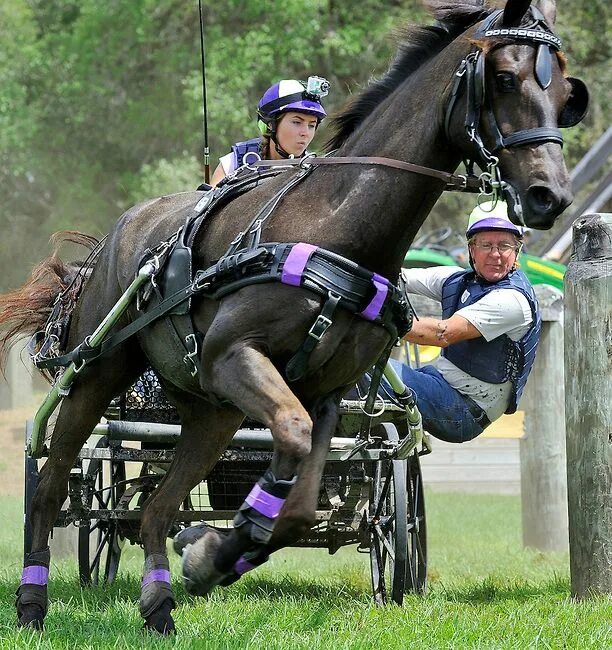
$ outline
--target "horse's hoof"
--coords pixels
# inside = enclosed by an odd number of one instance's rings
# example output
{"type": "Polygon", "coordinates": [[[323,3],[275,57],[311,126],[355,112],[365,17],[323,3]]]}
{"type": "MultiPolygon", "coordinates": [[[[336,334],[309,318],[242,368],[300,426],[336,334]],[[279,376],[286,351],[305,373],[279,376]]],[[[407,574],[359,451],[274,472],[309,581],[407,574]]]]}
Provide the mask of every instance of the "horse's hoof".
{"type": "Polygon", "coordinates": [[[35,604],[28,604],[26,605],[21,605],[19,613],[18,623],[18,627],[23,628],[28,628],[38,630],[43,630],[44,626],[44,612],[43,608],[35,604]]]}
{"type": "Polygon", "coordinates": [[[214,564],[214,559],[225,538],[212,528],[208,528],[204,533],[195,543],[187,545],[183,550],[182,573],[184,586],[187,592],[192,595],[204,596],[209,594],[215,586],[221,583],[227,576],[217,570],[214,564]]]}
{"type": "Polygon", "coordinates": [[[148,631],[157,633],[161,635],[167,635],[174,634],[176,631],[175,624],[171,615],[171,611],[173,607],[173,601],[167,598],[157,610],[156,610],[145,619],[144,629],[148,631]]]}
{"type": "Polygon", "coordinates": [[[193,544],[199,539],[205,535],[206,531],[211,528],[205,524],[200,524],[198,525],[189,527],[182,530],[173,537],[173,549],[177,554],[182,556],[184,550],[188,545],[193,544]]]}

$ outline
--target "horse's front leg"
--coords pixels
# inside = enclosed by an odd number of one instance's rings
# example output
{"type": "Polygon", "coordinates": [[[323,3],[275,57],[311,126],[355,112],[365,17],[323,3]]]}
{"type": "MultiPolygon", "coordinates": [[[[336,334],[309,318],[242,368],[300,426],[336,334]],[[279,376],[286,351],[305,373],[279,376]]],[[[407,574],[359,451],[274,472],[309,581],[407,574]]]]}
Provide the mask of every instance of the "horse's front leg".
{"type": "MultiPolygon", "coordinates": [[[[172,633],[175,628],[171,613],[175,603],[170,581],[169,563],[166,552],[166,541],[169,529],[181,504],[192,489],[206,476],[228,444],[244,416],[234,408],[221,409],[190,396],[182,399],[177,396],[175,400],[181,417],[182,427],[173,462],[157,489],[146,502],[141,520],[141,536],[145,553],[145,559],[140,601],[140,612],[145,621],[144,627],[162,634],[172,633]]],[[[171,393],[171,388],[165,387],[166,394],[171,393]]]]}
{"type": "Polygon", "coordinates": [[[321,485],[322,475],[327,458],[331,440],[337,428],[338,420],[338,407],[337,400],[333,397],[327,397],[317,403],[311,412],[313,423],[311,452],[302,462],[299,467],[297,480],[286,501],[276,523],[267,548],[269,553],[290,545],[304,536],[315,523],[315,517],[321,485]]]}
{"type": "MultiPolygon", "coordinates": [[[[208,593],[217,584],[232,581],[267,558],[270,542],[276,522],[288,496],[297,479],[296,473],[299,465],[311,452],[312,420],[269,359],[259,351],[243,344],[233,344],[211,364],[210,379],[216,394],[226,396],[245,413],[266,425],[272,432],[274,443],[273,459],[270,467],[255,485],[234,518],[234,527],[228,536],[224,537],[212,529],[206,530],[205,534],[183,552],[183,575],[186,587],[190,593],[202,595],[208,593]]],[[[300,529],[310,527],[314,521],[315,506],[307,513],[305,508],[299,510],[300,529]]],[[[293,525],[298,525],[294,518],[293,525]]]]}

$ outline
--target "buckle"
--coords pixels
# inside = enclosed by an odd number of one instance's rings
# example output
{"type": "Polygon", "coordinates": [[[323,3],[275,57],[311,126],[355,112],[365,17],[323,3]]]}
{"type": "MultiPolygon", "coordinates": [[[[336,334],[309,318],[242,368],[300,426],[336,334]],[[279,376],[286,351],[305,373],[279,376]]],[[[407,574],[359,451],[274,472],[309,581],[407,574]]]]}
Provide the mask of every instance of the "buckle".
{"type": "Polygon", "coordinates": [[[193,348],[193,350],[189,352],[183,357],[183,361],[187,366],[191,365],[190,373],[193,378],[198,374],[198,369],[196,361],[198,351],[197,340],[195,334],[190,334],[185,337],[185,345],[189,351],[190,344],[193,348]]]}
{"type": "Polygon", "coordinates": [[[315,339],[316,341],[320,341],[322,337],[326,331],[332,323],[332,320],[320,314],[315,321],[309,330],[308,335],[315,339]]]}

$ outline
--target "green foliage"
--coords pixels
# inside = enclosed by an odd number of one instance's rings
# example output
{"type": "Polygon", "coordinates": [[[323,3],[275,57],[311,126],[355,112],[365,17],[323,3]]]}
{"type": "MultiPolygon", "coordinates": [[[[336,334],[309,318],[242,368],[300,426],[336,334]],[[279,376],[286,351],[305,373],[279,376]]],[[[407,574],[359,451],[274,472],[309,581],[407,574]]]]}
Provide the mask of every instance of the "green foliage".
{"type": "MultiPolygon", "coordinates": [[[[64,227],[103,234],[127,207],[153,193],[177,191],[196,186],[203,178],[197,163],[202,153],[202,87],[199,50],[198,7],[196,0],[139,0],[102,2],[91,0],[4,0],[0,7],[0,224],[3,230],[1,257],[3,270],[0,289],[22,282],[34,262],[45,254],[49,234],[64,227]]],[[[304,78],[313,73],[327,77],[334,84],[326,106],[333,112],[372,78],[384,72],[394,51],[393,30],[406,23],[430,22],[419,0],[283,0],[227,0],[223,2],[203,2],[206,28],[208,112],[212,167],[233,141],[255,135],[255,107],[263,91],[278,78],[304,78]]],[[[610,45],[605,33],[611,17],[607,0],[579,0],[570,6],[560,2],[559,27],[570,61],[570,72],[583,77],[591,88],[593,100],[589,116],[583,125],[567,133],[566,157],[571,168],[608,125],[610,96],[610,45]]],[[[427,226],[456,222],[470,207],[474,197],[448,196],[438,203],[427,226]]],[[[324,131],[316,138],[315,149],[326,139],[324,131]]]]}

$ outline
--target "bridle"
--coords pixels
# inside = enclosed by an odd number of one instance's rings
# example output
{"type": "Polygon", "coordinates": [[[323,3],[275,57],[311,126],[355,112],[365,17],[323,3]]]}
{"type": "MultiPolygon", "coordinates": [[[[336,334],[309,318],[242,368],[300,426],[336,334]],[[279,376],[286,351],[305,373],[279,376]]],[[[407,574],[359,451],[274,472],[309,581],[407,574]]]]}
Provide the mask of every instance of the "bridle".
{"type": "MultiPolygon", "coordinates": [[[[512,193],[514,188],[502,181],[499,166],[499,159],[495,154],[504,149],[551,142],[563,146],[563,136],[559,128],[539,127],[516,131],[504,136],[499,128],[491,102],[485,102],[485,73],[486,53],[475,45],[473,50],[463,59],[456,71],[445,114],[445,134],[450,141],[450,125],[460,92],[465,85],[466,107],[464,126],[469,141],[475,146],[479,163],[484,164],[486,170],[484,175],[491,188],[489,196],[495,203],[501,190],[512,193]],[[480,133],[480,121],[483,114],[495,139],[495,146],[490,151],[485,145],[480,133]]],[[[503,18],[503,10],[496,10],[484,20],[474,34],[474,40],[503,39],[499,47],[512,43],[527,43],[537,47],[535,62],[535,78],[542,89],[548,89],[552,79],[552,53],[561,49],[562,41],[548,27],[540,11],[532,5],[531,10],[534,21],[529,27],[511,28],[497,25],[503,18]]],[[[466,166],[470,171],[474,161],[466,160],[466,166]]]]}
{"type": "MultiPolygon", "coordinates": [[[[491,102],[485,101],[485,71],[486,53],[475,44],[473,50],[462,60],[454,74],[454,79],[445,112],[444,125],[447,138],[451,142],[450,125],[461,91],[465,85],[466,107],[464,126],[468,139],[475,147],[476,156],[464,158],[467,174],[457,175],[399,160],[381,157],[342,157],[330,155],[323,157],[309,156],[299,159],[273,160],[258,160],[246,166],[253,171],[257,168],[299,166],[304,170],[312,166],[347,164],[380,165],[445,180],[447,190],[477,192],[479,204],[482,199],[493,201],[494,206],[504,192],[512,197],[516,212],[520,212],[521,205],[516,189],[502,180],[497,153],[501,150],[550,142],[563,146],[563,137],[560,128],[542,126],[516,131],[507,135],[502,134],[493,111],[491,102]],[[496,141],[491,151],[485,145],[480,133],[480,120],[484,115],[496,141]],[[475,162],[484,170],[479,176],[473,173],[475,162]]],[[[537,47],[535,62],[535,77],[539,85],[546,91],[552,80],[552,53],[561,50],[562,40],[553,33],[546,23],[543,15],[536,7],[530,6],[533,22],[529,27],[503,27],[503,10],[496,10],[485,18],[474,34],[475,40],[502,39],[498,47],[514,43],[527,43],[537,47]]],[[[573,126],[582,120],[588,108],[588,91],[582,80],[567,77],[572,86],[572,92],[565,107],[558,118],[558,126],[564,128],[573,126]]]]}

